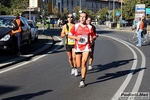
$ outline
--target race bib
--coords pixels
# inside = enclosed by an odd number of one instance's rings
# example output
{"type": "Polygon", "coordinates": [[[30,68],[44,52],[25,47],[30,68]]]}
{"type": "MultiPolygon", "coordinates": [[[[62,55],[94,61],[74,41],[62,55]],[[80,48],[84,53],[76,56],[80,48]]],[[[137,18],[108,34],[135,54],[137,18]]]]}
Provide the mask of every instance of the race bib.
{"type": "Polygon", "coordinates": [[[78,42],[78,44],[86,44],[88,41],[88,36],[81,36],[81,38],[78,42]]]}
{"type": "Polygon", "coordinates": [[[68,42],[72,42],[70,43],[74,42],[76,42],[72,39],[68,38],[68,42]]]}

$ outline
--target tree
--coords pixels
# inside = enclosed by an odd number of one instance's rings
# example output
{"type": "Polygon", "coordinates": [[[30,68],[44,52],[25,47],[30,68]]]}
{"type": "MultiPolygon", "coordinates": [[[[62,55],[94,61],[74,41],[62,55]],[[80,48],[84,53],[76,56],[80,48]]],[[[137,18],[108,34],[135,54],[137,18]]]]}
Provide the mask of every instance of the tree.
{"type": "Polygon", "coordinates": [[[150,0],[124,0],[124,3],[122,9],[122,14],[124,19],[127,20],[133,20],[135,16],[135,5],[138,4],[145,4],[146,8],[150,8],[150,0]]]}
{"type": "Polygon", "coordinates": [[[79,18],[79,16],[80,6],[76,6],[73,10],[73,13],[76,13],[76,18],[74,18],[78,20],[79,18]]]}
{"type": "Polygon", "coordinates": [[[57,6],[55,5],[53,10],[53,14],[57,16],[60,16],[60,12],[57,6]]]}
{"type": "Polygon", "coordinates": [[[67,16],[68,14],[68,9],[66,8],[64,8],[64,10],[62,14],[61,15],[61,16],[64,20],[67,16]]]}
{"type": "Polygon", "coordinates": [[[106,20],[106,15],[108,15],[108,14],[107,10],[108,12],[108,7],[107,7],[100,9],[96,14],[96,16],[100,15],[100,19],[102,20],[106,20]]]}
{"type": "Polygon", "coordinates": [[[49,16],[50,14],[48,10],[48,4],[47,4],[44,6],[45,16],[49,16]]]}

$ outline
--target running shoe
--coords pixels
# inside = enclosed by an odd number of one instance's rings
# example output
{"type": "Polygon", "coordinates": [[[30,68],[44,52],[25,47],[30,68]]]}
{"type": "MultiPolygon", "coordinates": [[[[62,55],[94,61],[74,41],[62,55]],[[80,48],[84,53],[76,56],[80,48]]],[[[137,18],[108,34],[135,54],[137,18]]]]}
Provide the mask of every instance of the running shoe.
{"type": "Polygon", "coordinates": [[[88,70],[92,70],[92,65],[89,65],[88,68],[88,70]]]}
{"type": "Polygon", "coordinates": [[[73,69],[72,67],[71,74],[72,75],[74,75],[75,71],[74,67],[73,69]]]}
{"type": "Polygon", "coordinates": [[[85,87],[85,85],[84,81],[80,81],[79,88],[81,88],[85,87]]]}
{"type": "Polygon", "coordinates": [[[76,67],[74,70],[74,76],[78,76],[78,71],[76,67]]]}
{"type": "Polygon", "coordinates": [[[138,44],[136,46],[140,47],[142,46],[138,44]]]}

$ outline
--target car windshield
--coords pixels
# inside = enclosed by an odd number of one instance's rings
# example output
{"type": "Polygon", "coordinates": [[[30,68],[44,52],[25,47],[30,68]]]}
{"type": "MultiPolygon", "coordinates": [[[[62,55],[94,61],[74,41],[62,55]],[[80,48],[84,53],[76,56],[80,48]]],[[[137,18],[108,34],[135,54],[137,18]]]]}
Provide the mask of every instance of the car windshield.
{"type": "Polygon", "coordinates": [[[33,24],[32,23],[28,23],[31,28],[33,28],[33,24]]]}
{"type": "Polygon", "coordinates": [[[11,25],[10,25],[13,19],[14,18],[1,18],[0,16],[0,27],[11,27],[11,25]]]}
{"type": "Polygon", "coordinates": [[[34,27],[32,22],[30,21],[28,21],[29,26],[32,28],[34,27]]]}

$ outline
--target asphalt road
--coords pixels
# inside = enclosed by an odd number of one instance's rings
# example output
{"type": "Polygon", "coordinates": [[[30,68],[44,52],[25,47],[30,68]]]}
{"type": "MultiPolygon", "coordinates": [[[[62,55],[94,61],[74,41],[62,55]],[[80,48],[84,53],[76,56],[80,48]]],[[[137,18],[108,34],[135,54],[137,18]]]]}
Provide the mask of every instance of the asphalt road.
{"type": "Polygon", "coordinates": [[[100,36],[97,38],[96,43],[95,49],[93,66],[93,70],[87,72],[86,81],[86,88],[80,88],[78,87],[80,80],[80,76],[76,77],[71,75],[70,74],[71,69],[68,63],[66,54],[65,49],[61,41],[56,36],[60,36],[60,30],[51,30],[48,35],[52,35],[55,41],[55,45],[50,49],[40,55],[36,56],[32,59],[17,64],[4,69],[0,70],[0,99],[3,100],[117,100],[121,92],[150,92],[150,88],[149,84],[150,80],[149,69],[148,67],[150,64],[149,62],[150,58],[149,48],[150,50],[149,44],[146,44],[142,47],[138,48],[133,44],[129,43],[128,38],[129,32],[116,31],[108,30],[104,30],[102,25],[97,32],[100,36]]]}

